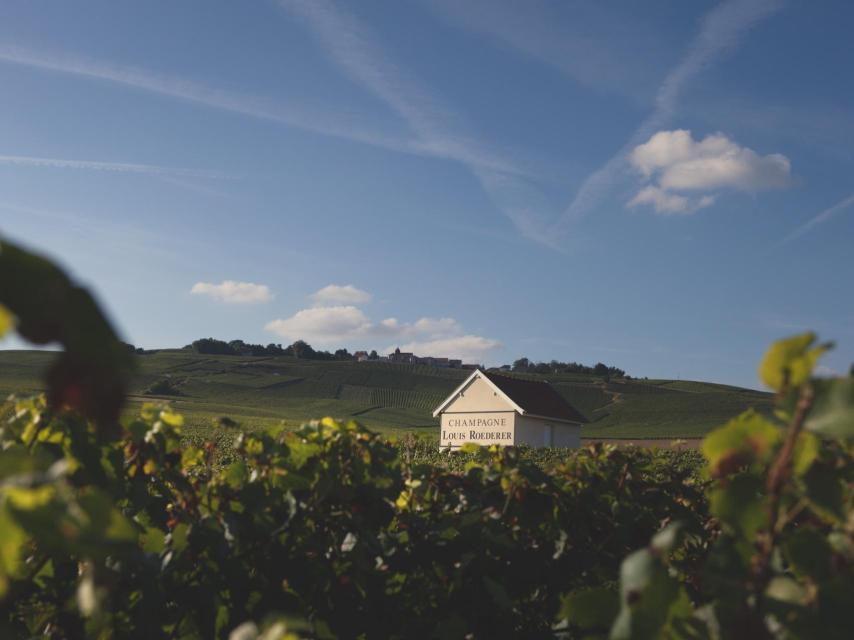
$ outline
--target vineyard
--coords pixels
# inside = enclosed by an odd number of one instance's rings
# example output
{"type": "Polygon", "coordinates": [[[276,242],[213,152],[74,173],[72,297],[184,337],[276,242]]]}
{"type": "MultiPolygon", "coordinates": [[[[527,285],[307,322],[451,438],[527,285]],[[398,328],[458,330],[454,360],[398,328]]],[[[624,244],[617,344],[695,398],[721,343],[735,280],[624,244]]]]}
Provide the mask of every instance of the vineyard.
{"type": "MultiPolygon", "coordinates": [[[[342,419],[358,418],[363,424],[389,435],[415,430],[435,436],[436,421],[431,412],[467,375],[466,371],[418,365],[365,362],[331,362],[309,361],[288,357],[253,357],[201,355],[173,348],[135,357],[135,368],[129,387],[130,406],[137,411],[142,403],[156,400],[168,402],[183,413],[187,425],[197,429],[208,428],[220,415],[228,415],[250,430],[273,427],[282,420],[294,428],[309,416],[329,415],[342,419]]],[[[584,433],[587,437],[672,437],[699,436],[750,407],[767,413],[771,406],[771,394],[702,382],[625,380],[607,382],[594,376],[578,374],[537,375],[524,373],[524,377],[549,380],[565,398],[591,420],[584,433]]],[[[43,390],[42,377],[52,360],[51,353],[31,351],[0,351],[0,393],[36,393],[43,390]]]]}
{"type": "MultiPolygon", "coordinates": [[[[730,639],[849,638],[854,571],[854,378],[814,379],[812,372],[828,346],[807,333],[773,344],[759,368],[764,382],[776,392],[773,415],[748,410],[708,433],[701,454],[595,445],[577,450],[464,447],[453,455],[410,435],[396,442],[357,423],[326,418],[292,429],[281,427],[247,433],[221,419],[216,436],[188,429],[182,414],[159,402],[122,410],[134,365],[91,298],[50,264],[5,243],[0,254],[0,270],[13,276],[0,282],[0,334],[14,328],[26,340],[63,343],[40,383],[47,392],[8,401],[0,417],[0,635],[4,638],[209,638],[263,640],[342,638],[605,638],[730,639]]],[[[220,366],[197,358],[172,370],[184,376],[195,370],[214,377],[220,366]]]]}

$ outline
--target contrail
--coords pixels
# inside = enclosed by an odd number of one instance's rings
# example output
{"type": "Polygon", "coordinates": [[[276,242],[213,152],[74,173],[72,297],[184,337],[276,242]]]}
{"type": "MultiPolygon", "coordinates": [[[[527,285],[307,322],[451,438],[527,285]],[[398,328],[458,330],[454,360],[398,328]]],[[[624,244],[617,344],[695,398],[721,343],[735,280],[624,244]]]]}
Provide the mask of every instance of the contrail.
{"type": "Polygon", "coordinates": [[[675,111],[679,96],[685,84],[710,66],[726,52],[736,47],[746,32],[759,21],[777,11],[783,4],[778,0],[730,0],[717,6],[703,18],[699,34],[694,39],[686,55],[667,75],[657,91],[654,110],[641,124],[616,154],[586,179],[560,219],[555,223],[553,233],[564,233],[570,225],[584,215],[611,190],[625,166],[627,152],[647,139],[669,120],[675,111]]]}
{"type": "Polygon", "coordinates": [[[854,193],[846,198],[821,212],[795,230],[778,243],[777,247],[780,247],[802,236],[810,231],[815,227],[827,221],[840,212],[854,204],[854,193]]]}
{"type": "Polygon", "coordinates": [[[0,155],[0,165],[58,168],[137,173],[153,175],[210,178],[226,178],[228,175],[218,172],[201,170],[165,167],[154,165],[83,160],[10,155],[0,155]]]}
{"type": "Polygon", "coordinates": [[[409,140],[400,139],[362,126],[345,113],[325,113],[316,106],[302,109],[284,105],[255,95],[224,91],[179,77],[158,74],[138,68],[126,67],[65,53],[59,54],[44,53],[13,46],[0,46],[0,62],[29,66],[47,71],[62,73],[123,85],[135,89],[166,96],[220,110],[332,137],[336,137],[393,151],[422,156],[442,156],[445,150],[409,140]]]}
{"type": "Polygon", "coordinates": [[[416,146],[437,156],[458,161],[472,172],[486,194],[511,221],[521,233],[531,239],[557,249],[552,237],[543,232],[545,228],[540,215],[524,202],[533,199],[545,200],[530,183],[527,174],[509,161],[494,154],[466,133],[464,125],[456,115],[395,64],[377,44],[377,38],[353,15],[338,10],[332,3],[321,0],[280,0],[281,5],[304,21],[331,59],[349,77],[375,95],[406,122],[417,138],[416,146]]]}

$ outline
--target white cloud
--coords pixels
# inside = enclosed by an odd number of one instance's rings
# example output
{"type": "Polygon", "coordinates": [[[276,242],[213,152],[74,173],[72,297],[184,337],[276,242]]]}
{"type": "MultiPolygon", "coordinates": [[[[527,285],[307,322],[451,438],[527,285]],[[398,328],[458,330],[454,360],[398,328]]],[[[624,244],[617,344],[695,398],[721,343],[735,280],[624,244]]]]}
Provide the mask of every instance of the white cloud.
{"type": "Polygon", "coordinates": [[[373,321],[360,309],[353,305],[335,305],[331,306],[317,306],[300,310],[288,318],[275,319],[265,326],[266,330],[288,340],[301,339],[313,344],[325,347],[379,348],[388,353],[398,346],[403,350],[412,351],[421,356],[450,357],[480,360],[487,352],[500,346],[498,341],[480,336],[464,333],[461,324],[453,318],[439,318],[423,317],[411,323],[403,322],[393,317],[386,318],[377,322],[373,321]]]}
{"type": "Polygon", "coordinates": [[[369,302],[372,298],[371,294],[352,285],[338,285],[330,284],[311,295],[316,305],[320,306],[340,304],[347,305],[363,304],[369,302]]]}
{"type": "Polygon", "coordinates": [[[254,283],[226,280],[219,284],[200,282],[194,284],[191,290],[191,294],[208,296],[218,301],[233,304],[247,304],[269,302],[273,296],[268,286],[254,283]]]}
{"type": "Polygon", "coordinates": [[[685,56],[671,69],[658,89],[654,109],[639,126],[625,144],[602,166],[587,177],[560,219],[550,232],[555,235],[566,231],[572,224],[586,214],[606,196],[612,192],[616,182],[622,178],[627,155],[631,149],[666,123],[676,112],[680,95],[687,84],[723,56],[734,49],[747,32],[759,22],[780,9],[783,4],[780,0],[729,0],[719,4],[703,17],[700,30],[694,38],[685,56]]]}
{"type": "Polygon", "coordinates": [[[401,350],[415,353],[419,355],[431,355],[437,357],[445,357],[462,359],[466,362],[482,363],[488,353],[502,346],[499,341],[475,335],[462,335],[460,336],[423,341],[413,341],[400,346],[401,350]]]}
{"type": "Polygon", "coordinates": [[[690,213],[713,203],[714,195],[707,195],[692,198],[676,192],[729,189],[751,191],[786,187],[791,181],[790,161],[781,154],[759,155],[751,149],[739,145],[721,133],[712,134],[699,141],[694,140],[690,131],[684,130],[658,131],[645,142],[635,147],[629,155],[629,162],[646,180],[656,182],[643,187],[627,205],[631,207],[650,203],[658,213],[690,213]]]}
{"type": "Polygon", "coordinates": [[[447,338],[456,336],[462,333],[462,329],[458,322],[451,318],[422,318],[413,323],[404,323],[393,317],[386,318],[378,322],[371,321],[362,310],[352,305],[337,305],[333,306],[317,306],[301,310],[289,318],[273,320],[266,325],[265,329],[287,339],[301,339],[326,345],[359,340],[393,339],[402,340],[447,338]]]}
{"type": "Polygon", "coordinates": [[[660,185],[666,189],[698,190],[721,188],[730,188],[748,191],[785,187],[790,183],[790,162],[785,156],[778,154],[760,156],[750,149],[740,146],[721,133],[712,134],[699,141],[693,139],[690,130],[674,130],[657,132],[647,142],[637,146],[630,155],[630,163],[647,178],[658,172],[660,185]]]}
{"type": "Polygon", "coordinates": [[[415,333],[421,334],[433,337],[447,336],[457,334],[462,332],[462,328],[456,320],[452,318],[429,318],[425,317],[420,319],[414,323],[413,328],[415,333]]]}
{"type": "Polygon", "coordinates": [[[668,214],[685,214],[692,213],[700,209],[711,205],[715,200],[714,196],[704,196],[692,199],[678,194],[669,193],[662,189],[653,185],[649,185],[640,190],[626,205],[630,207],[646,204],[651,204],[657,213],[668,214]]]}
{"type": "Polygon", "coordinates": [[[266,324],[265,329],[287,339],[293,340],[302,339],[323,344],[337,343],[369,334],[373,326],[363,312],[354,306],[346,306],[316,307],[301,310],[287,319],[276,319],[266,324]]]}

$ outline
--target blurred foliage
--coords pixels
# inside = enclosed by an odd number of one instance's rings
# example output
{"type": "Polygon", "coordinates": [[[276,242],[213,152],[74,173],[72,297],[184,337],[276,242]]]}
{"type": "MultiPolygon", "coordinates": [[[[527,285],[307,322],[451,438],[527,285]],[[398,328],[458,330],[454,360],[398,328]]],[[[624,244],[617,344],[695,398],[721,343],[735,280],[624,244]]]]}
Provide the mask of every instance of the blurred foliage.
{"type": "Polygon", "coordinates": [[[649,545],[626,558],[621,569],[620,611],[613,625],[607,623],[612,602],[572,591],[561,612],[566,622],[585,632],[585,637],[758,639],[773,638],[851,638],[850,605],[854,591],[854,510],[851,503],[854,484],[854,379],[812,379],[813,367],[830,345],[817,345],[815,335],[807,333],[772,344],[760,367],[761,378],[778,392],[776,415],[768,418],[749,411],[708,435],[703,445],[710,517],[700,543],[705,552],[703,562],[684,564],[685,554],[696,555],[697,540],[679,518],[654,537],[649,545]]]}
{"type": "Polygon", "coordinates": [[[850,378],[814,380],[811,371],[827,346],[808,333],[772,345],[760,368],[761,377],[777,391],[777,412],[771,417],[748,411],[709,435],[699,453],[616,448],[602,444],[575,451],[466,446],[458,453],[440,452],[417,440],[392,443],[354,423],[324,419],[293,430],[243,434],[232,424],[221,442],[182,438],[183,417],[166,406],[145,404],[136,417],[117,423],[130,358],[91,299],[49,263],[4,243],[0,255],[0,330],[15,326],[22,336],[38,342],[58,340],[67,348],[50,374],[49,395],[9,400],[0,432],[0,638],[224,638],[254,640],[306,638],[665,638],[680,639],[849,638],[848,608],[854,588],[854,463],[854,387],[850,378]],[[226,436],[231,444],[225,457],[216,452],[226,436]]]}
{"type": "Polygon", "coordinates": [[[49,261],[0,238],[0,336],[11,324],[10,315],[14,317],[17,331],[20,336],[36,344],[59,343],[65,348],[46,374],[48,398],[53,407],[72,407],[96,422],[104,432],[115,430],[125,395],[132,366],[131,356],[115,333],[92,297],[86,290],[73,284],[60,268],[49,261]]]}
{"type": "Polygon", "coordinates": [[[230,464],[214,465],[215,447],[182,445],[180,414],[147,404],[118,440],[102,441],[92,425],[70,412],[49,412],[43,397],[18,400],[1,436],[3,598],[1,611],[11,637],[97,635],[143,637],[225,637],[241,624],[279,614],[287,616],[293,629],[307,637],[445,637],[473,632],[477,637],[496,637],[509,632],[550,638],[566,590],[615,584],[622,558],[656,531],[662,521],[677,517],[699,536],[706,519],[702,485],[689,455],[596,445],[549,462],[524,459],[516,449],[477,449],[460,455],[450,471],[357,425],[325,419],[295,431],[237,435],[230,464]]]}

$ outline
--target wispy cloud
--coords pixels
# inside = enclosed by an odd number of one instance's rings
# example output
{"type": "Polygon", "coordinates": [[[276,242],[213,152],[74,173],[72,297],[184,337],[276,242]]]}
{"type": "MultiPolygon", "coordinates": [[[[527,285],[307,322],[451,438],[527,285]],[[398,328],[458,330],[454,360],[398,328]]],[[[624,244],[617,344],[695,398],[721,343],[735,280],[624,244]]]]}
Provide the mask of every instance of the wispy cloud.
{"type": "Polygon", "coordinates": [[[338,10],[329,2],[322,0],[281,0],[280,4],[305,22],[331,59],[349,77],[375,95],[406,122],[416,136],[415,148],[434,155],[458,161],[471,170],[487,194],[523,234],[537,241],[552,245],[550,236],[544,233],[542,224],[531,208],[524,204],[536,190],[525,177],[526,173],[514,164],[489,150],[468,133],[460,118],[411,77],[394,64],[376,43],[377,39],[355,16],[338,10]]]}
{"type": "Polygon", "coordinates": [[[372,130],[361,123],[357,123],[346,113],[325,113],[316,105],[304,108],[278,103],[262,97],[245,93],[225,91],[184,78],[156,73],[143,69],[113,64],[65,52],[41,52],[9,45],[0,47],[0,62],[29,66],[47,71],[69,74],[109,82],[206,106],[212,108],[331,136],[402,152],[427,154],[428,150],[419,150],[406,141],[379,131],[372,130]]]}
{"type": "Polygon", "coordinates": [[[508,0],[421,0],[425,7],[450,24],[485,36],[556,69],[578,83],[603,91],[649,99],[650,84],[658,79],[651,74],[657,73],[667,48],[661,34],[645,28],[644,21],[638,20],[623,5],[617,10],[609,3],[546,3],[535,0],[520,2],[508,0]],[[561,19],[563,10],[571,14],[571,20],[561,19]],[[644,56],[638,56],[636,51],[644,51],[644,56]]]}
{"type": "Polygon", "coordinates": [[[311,296],[316,305],[321,306],[332,304],[343,304],[348,305],[368,303],[372,298],[371,294],[352,285],[340,285],[330,284],[320,289],[311,296]]]}
{"type": "Polygon", "coordinates": [[[654,109],[616,154],[601,167],[588,176],[554,228],[553,233],[565,233],[574,222],[587,213],[607,195],[625,172],[627,157],[631,150],[665,125],[675,113],[681,93],[689,82],[738,45],[746,33],[755,25],[781,8],[781,0],[728,0],[717,6],[703,18],[699,31],[682,60],[666,75],[657,92],[654,109]]]}
{"type": "Polygon", "coordinates": [[[226,280],[218,284],[203,282],[197,282],[191,289],[190,293],[194,295],[204,295],[221,302],[232,304],[252,304],[269,302],[273,297],[272,293],[267,285],[229,280],[226,280]]]}
{"type": "MultiPolygon", "coordinates": [[[[252,94],[226,91],[184,78],[156,73],[143,69],[113,64],[65,52],[41,52],[15,46],[0,45],[0,62],[28,66],[51,72],[69,74],[99,81],[104,81],[205,106],[318,134],[370,145],[392,151],[414,155],[446,158],[481,165],[492,169],[516,173],[524,173],[511,164],[483,153],[475,153],[470,146],[453,139],[441,139],[436,136],[425,136],[414,139],[405,138],[372,128],[346,111],[326,111],[318,105],[300,106],[285,104],[252,94]]],[[[378,88],[382,88],[381,79],[374,84],[378,88]]],[[[389,90],[383,96],[392,98],[389,90]]]]}
{"type": "Polygon", "coordinates": [[[819,213],[796,229],[783,239],[777,246],[782,246],[800,237],[814,229],[817,226],[826,222],[841,212],[854,205],[854,193],[846,198],[819,213]]]}
{"type": "Polygon", "coordinates": [[[15,166],[104,171],[126,173],[137,173],[162,176],[177,176],[203,178],[224,178],[228,176],[220,172],[202,170],[178,168],[144,164],[99,161],[8,155],[0,155],[0,165],[11,165],[15,166]]]}

